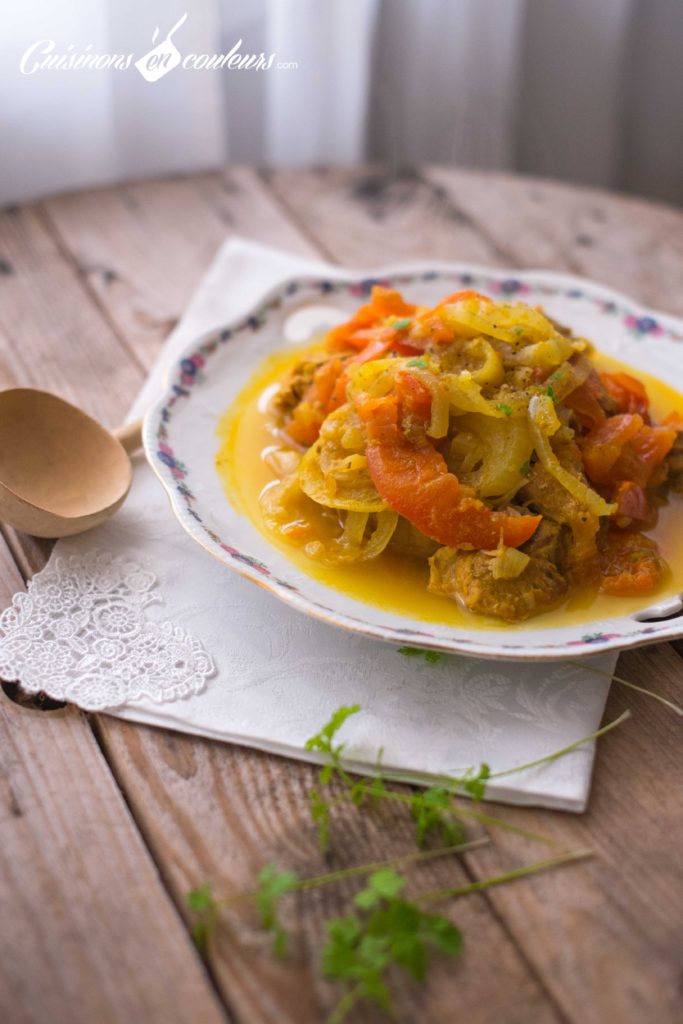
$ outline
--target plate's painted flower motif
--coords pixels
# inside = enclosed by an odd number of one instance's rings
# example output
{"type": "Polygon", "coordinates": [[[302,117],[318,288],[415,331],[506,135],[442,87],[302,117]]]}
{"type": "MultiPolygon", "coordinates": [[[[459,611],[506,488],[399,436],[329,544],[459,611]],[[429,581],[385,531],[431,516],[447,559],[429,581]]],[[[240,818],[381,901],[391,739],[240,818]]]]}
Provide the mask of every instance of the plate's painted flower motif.
{"type": "Polygon", "coordinates": [[[660,336],[665,332],[660,324],[652,316],[645,316],[637,317],[632,314],[627,314],[624,318],[624,322],[628,329],[635,335],[640,337],[645,335],[660,336]]]}

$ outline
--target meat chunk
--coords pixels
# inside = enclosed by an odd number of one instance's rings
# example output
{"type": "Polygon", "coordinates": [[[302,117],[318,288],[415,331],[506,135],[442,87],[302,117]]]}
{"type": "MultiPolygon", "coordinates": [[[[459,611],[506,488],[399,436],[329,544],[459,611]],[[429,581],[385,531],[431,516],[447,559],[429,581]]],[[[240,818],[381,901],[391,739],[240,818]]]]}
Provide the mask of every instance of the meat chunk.
{"type": "Polygon", "coordinates": [[[557,607],[567,595],[568,582],[550,559],[532,555],[524,571],[517,577],[510,579],[497,579],[492,575],[495,556],[482,551],[466,551],[443,546],[430,560],[430,572],[429,591],[457,600],[469,610],[476,613],[496,617],[511,623],[519,622],[557,607]]]}
{"type": "MultiPolygon", "coordinates": [[[[567,559],[571,568],[583,570],[597,559],[596,536],[600,525],[598,517],[592,514],[557,481],[538,461],[532,467],[526,484],[519,490],[516,500],[521,501],[530,508],[558,524],[570,526],[573,540],[567,559]]],[[[578,469],[574,457],[575,446],[567,445],[555,450],[563,466],[585,482],[583,475],[578,469]]]]}
{"type": "Polygon", "coordinates": [[[530,556],[547,559],[553,563],[561,571],[566,565],[568,551],[570,546],[571,532],[567,526],[544,517],[531,538],[519,550],[530,556]]]}
{"type": "MultiPolygon", "coordinates": [[[[532,465],[526,484],[518,492],[516,499],[547,516],[559,523],[570,523],[586,511],[581,504],[544,467],[539,461],[532,465]]],[[[584,478],[580,470],[580,454],[571,444],[555,450],[559,460],[564,467],[579,478],[584,478]]]]}
{"type": "Polygon", "coordinates": [[[288,418],[296,407],[302,400],[313,380],[315,372],[329,357],[322,355],[317,358],[313,357],[303,360],[291,369],[287,374],[273,399],[273,408],[281,418],[288,418]]]}

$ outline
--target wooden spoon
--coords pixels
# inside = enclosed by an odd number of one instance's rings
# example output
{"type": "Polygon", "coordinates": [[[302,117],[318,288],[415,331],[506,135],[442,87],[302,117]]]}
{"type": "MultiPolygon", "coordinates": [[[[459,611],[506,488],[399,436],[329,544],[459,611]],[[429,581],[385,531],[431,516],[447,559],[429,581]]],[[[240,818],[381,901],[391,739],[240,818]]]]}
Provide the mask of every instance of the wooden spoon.
{"type": "Polygon", "coordinates": [[[18,529],[39,537],[63,537],[83,532],[101,523],[121,506],[129,490],[132,479],[132,468],[129,456],[141,446],[141,421],[127,425],[112,434],[85,413],[57,396],[35,389],[17,388],[0,393],[0,519],[18,529]]]}

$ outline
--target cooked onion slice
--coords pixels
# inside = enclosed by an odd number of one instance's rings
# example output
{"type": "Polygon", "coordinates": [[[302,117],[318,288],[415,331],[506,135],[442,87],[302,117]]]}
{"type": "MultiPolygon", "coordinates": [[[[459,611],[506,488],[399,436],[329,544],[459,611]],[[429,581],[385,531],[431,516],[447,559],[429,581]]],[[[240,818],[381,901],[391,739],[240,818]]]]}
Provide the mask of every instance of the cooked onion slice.
{"type": "Polygon", "coordinates": [[[549,438],[560,426],[551,397],[545,395],[533,396],[529,404],[529,416],[535,450],[542,465],[572,496],[596,516],[610,516],[617,510],[616,503],[609,503],[585,483],[563,467],[553,451],[549,438]]]}

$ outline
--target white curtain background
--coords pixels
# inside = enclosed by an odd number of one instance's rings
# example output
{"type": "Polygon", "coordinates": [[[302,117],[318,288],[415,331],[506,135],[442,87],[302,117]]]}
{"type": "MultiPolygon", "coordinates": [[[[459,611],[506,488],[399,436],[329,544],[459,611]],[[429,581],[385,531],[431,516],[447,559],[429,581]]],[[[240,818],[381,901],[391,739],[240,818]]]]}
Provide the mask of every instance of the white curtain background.
{"type": "Polygon", "coordinates": [[[381,161],[396,169],[426,161],[511,170],[629,190],[674,202],[683,202],[683,0],[145,0],[18,0],[4,5],[0,49],[0,204],[12,203],[50,193],[135,178],[217,167],[228,161],[281,166],[381,161]],[[275,53],[275,64],[296,62],[296,69],[190,71],[179,67],[154,84],[146,81],[134,70],[19,73],[20,55],[38,39],[54,39],[60,53],[71,43],[79,52],[144,54],[151,46],[155,27],[161,39],[186,10],[189,16],[173,38],[181,53],[227,53],[241,38],[241,53],[275,53]]]}

